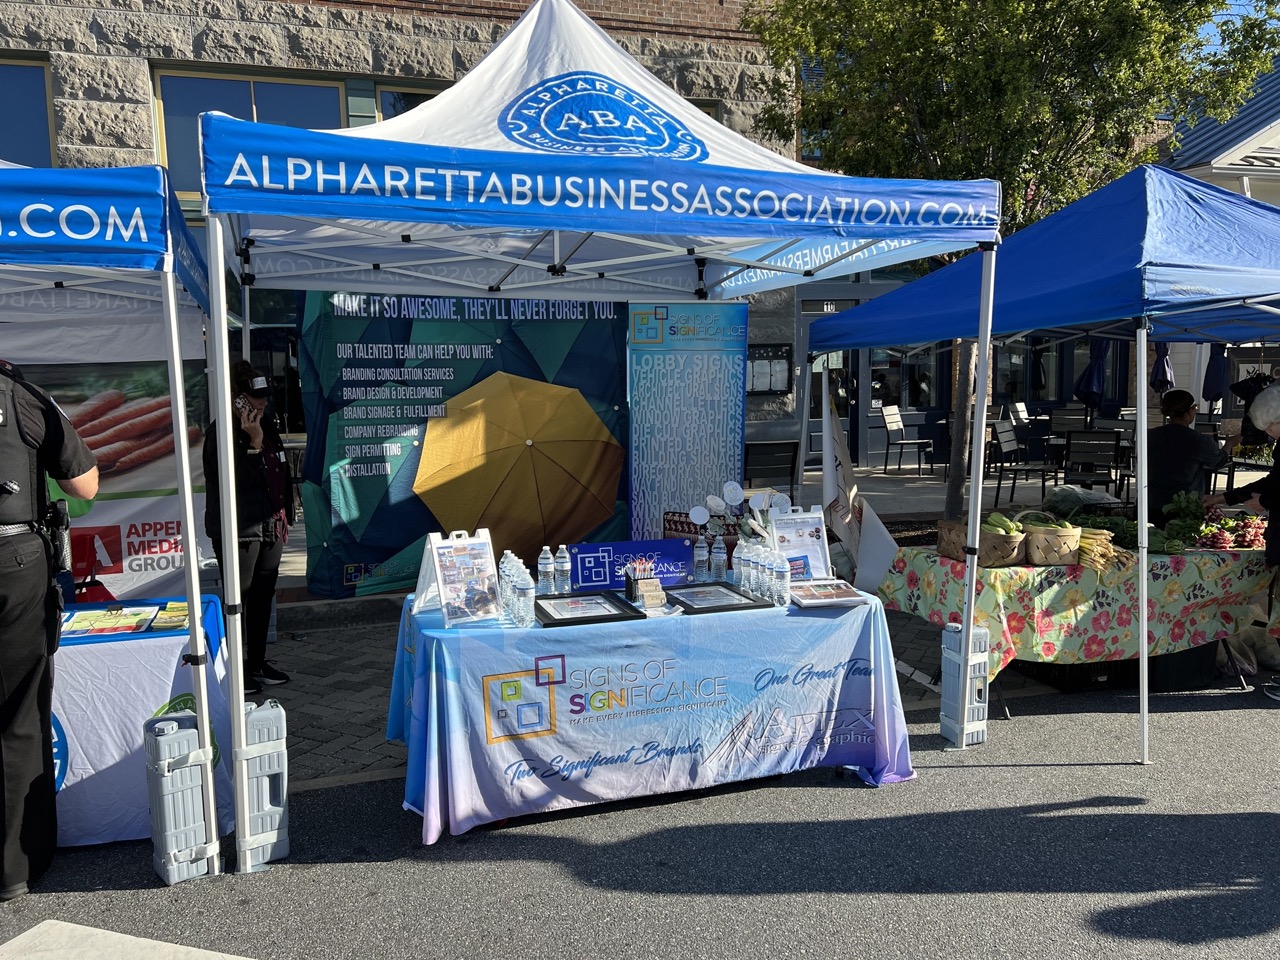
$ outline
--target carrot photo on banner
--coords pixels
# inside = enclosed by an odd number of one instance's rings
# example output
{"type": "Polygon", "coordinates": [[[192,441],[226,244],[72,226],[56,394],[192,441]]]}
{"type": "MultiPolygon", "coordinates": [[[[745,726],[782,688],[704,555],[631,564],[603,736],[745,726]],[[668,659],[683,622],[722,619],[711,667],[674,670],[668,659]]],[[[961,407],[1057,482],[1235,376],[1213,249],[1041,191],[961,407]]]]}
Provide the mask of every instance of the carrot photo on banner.
{"type": "Polygon", "coordinates": [[[190,462],[198,517],[203,511],[204,480],[200,453],[209,419],[206,383],[203,360],[184,361],[187,428],[185,437],[178,437],[174,426],[173,389],[165,361],[26,365],[26,370],[47,388],[96,458],[101,478],[98,498],[72,505],[72,568],[77,580],[101,582],[116,599],[174,594],[182,589],[184,560],[176,458],[179,448],[190,462]]]}

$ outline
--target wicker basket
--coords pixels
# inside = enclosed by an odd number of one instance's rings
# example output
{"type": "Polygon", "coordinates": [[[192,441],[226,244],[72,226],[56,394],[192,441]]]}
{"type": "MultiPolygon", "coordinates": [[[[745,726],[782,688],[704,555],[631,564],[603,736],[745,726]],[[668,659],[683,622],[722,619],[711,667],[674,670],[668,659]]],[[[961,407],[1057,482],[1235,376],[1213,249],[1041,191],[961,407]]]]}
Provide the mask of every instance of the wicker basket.
{"type": "Polygon", "coordinates": [[[1078,563],[1078,556],[1081,534],[1081,527],[1064,528],[1035,526],[1030,524],[1024,524],[1026,561],[1031,566],[1048,566],[1071,565],[1078,563]]]}
{"type": "MultiPolygon", "coordinates": [[[[980,567],[1001,567],[1022,564],[1024,560],[1024,534],[997,534],[981,529],[979,535],[977,562],[980,567]]],[[[937,553],[942,556],[961,561],[965,559],[964,549],[966,537],[967,525],[961,522],[942,520],[939,524],[937,553]]]]}

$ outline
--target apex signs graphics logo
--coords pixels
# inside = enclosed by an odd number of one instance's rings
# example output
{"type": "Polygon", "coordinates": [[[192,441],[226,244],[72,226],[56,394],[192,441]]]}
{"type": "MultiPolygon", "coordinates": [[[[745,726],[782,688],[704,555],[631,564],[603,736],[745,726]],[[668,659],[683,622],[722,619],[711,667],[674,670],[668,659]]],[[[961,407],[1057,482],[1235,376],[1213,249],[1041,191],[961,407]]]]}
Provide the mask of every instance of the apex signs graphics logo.
{"type": "Polygon", "coordinates": [[[577,71],[551,78],[525,91],[508,105],[498,122],[503,135],[514,142],[542,152],[618,156],[647,156],[700,162],[708,156],[707,146],[673,115],[622,84],[594,72],[577,71]]]}
{"type": "Polygon", "coordinates": [[[566,667],[564,654],[536,657],[531,670],[482,677],[484,704],[486,742],[490,745],[507,741],[521,740],[553,735],[556,731],[556,687],[566,682],[566,667]]]}
{"type": "Polygon", "coordinates": [[[669,308],[665,306],[655,306],[652,311],[632,310],[631,315],[631,344],[660,344],[664,342],[664,328],[668,319],[669,308]]]}

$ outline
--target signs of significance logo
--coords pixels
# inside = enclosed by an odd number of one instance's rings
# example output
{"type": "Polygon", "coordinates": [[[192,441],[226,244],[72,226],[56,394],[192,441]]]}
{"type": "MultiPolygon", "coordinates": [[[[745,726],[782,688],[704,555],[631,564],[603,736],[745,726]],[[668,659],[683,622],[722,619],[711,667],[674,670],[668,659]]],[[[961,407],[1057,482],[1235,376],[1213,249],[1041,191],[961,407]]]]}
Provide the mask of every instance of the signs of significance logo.
{"type": "Polygon", "coordinates": [[[525,91],[510,103],[497,122],[504,135],[514,142],[542,152],[618,156],[646,156],[699,162],[708,156],[706,145],[675,116],[625,86],[602,75],[587,71],[578,71],[551,78],[525,91]]]}

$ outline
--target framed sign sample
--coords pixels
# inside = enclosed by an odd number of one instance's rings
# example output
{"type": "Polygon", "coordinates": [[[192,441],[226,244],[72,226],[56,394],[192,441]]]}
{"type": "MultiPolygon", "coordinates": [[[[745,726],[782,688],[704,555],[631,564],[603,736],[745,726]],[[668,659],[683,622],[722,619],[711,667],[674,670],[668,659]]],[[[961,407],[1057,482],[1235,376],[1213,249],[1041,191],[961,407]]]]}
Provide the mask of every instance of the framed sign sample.
{"type": "Polygon", "coordinates": [[[536,598],[535,611],[537,619],[543,627],[553,627],[577,624],[594,624],[619,621],[646,619],[645,613],[633,606],[611,590],[585,593],[548,595],[536,598]]]}
{"type": "Polygon", "coordinates": [[[472,536],[458,530],[446,536],[434,532],[429,535],[428,548],[439,594],[439,600],[446,628],[465,623],[499,620],[502,612],[498,598],[496,569],[489,532],[482,528],[472,536]]]}
{"type": "Polygon", "coordinates": [[[770,512],[770,538],[772,546],[786,557],[791,567],[791,579],[798,580],[828,579],[832,576],[829,549],[826,537],[825,519],[821,507],[815,507],[808,511],[797,508],[785,511],[775,509],[770,512]]]}
{"type": "Polygon", "coordinates": [[[669,601],[679,606],[688,614],[695,614],[764,608],[773,607],[771,602],[744,593],[731,584],[723,582],[713,582],[671,587],[666,588],[666,594],[669,601]]]}

